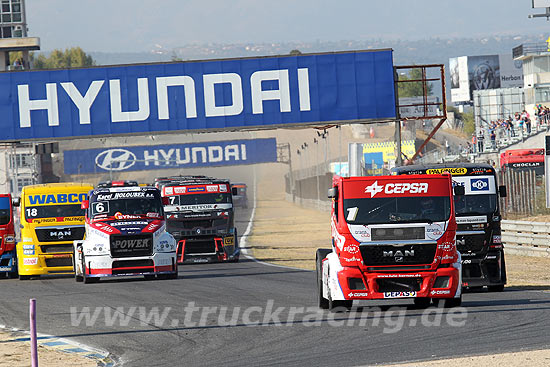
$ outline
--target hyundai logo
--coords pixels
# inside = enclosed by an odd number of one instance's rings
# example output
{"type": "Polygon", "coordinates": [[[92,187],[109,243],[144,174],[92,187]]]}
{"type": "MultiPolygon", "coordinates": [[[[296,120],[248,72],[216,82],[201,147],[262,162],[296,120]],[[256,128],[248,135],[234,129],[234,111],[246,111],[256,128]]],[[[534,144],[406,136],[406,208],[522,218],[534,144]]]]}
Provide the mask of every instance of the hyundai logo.
{"type": "Polygon", "coordinates": [[[102,152],[97,155],[95,161],[96,165],[101,168],[108,171],[120,171],[125,170],[133,166],[136,162],[136,158],[135,154],[127,150],[123,149],[115,148],[117,149],[110,149],[102,152]]]}

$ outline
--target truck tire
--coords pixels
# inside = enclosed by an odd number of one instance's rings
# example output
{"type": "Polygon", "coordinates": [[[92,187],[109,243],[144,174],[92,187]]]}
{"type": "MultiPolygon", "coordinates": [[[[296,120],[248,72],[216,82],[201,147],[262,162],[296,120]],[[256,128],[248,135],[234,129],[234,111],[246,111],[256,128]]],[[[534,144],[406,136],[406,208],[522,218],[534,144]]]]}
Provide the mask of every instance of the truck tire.
{"type": "Polygon", "coordinates": [[[88,284],[95,283],[99,282],[100,278],[96,277],[90,277],[86,276],[85,258],[83,254],[82,259],[82,264],[83,280],[84,284],[88,284]]]}
{"type": "Polygon", "coordinates": [[[317,281],[318,307],[322,309],[329,309],[329,300],[323,297],[323,290],[322,273],[321,268],[322,270],[322,260],[332,251],[327,249],[318,249],[316,253],[316,267],[317,281]]]}
{"type": "Polygon", "coordinates": [[[501,253],[502,264],[501,269],[501,280],[503,284],[496,285],[492,286],[488,286],[488,291],[491,292],[503,292],[504,290],[505,285],[506,281],[506,267],[504,259],[504,254],[502,251],[501,253]]]}
{"type": "Polygon", "coordinates": [[[72,260],[73,264],[73,270],[75,273],[75,281],[78,282],[83,282],[84,279],[82,275],[78,275],[76,270],[76,259],[77,259],[76,255],[76,251],[74,250],[73,250],[73,256],[72,260]]]}
{"type": "Polygon", "coordinates": [[[438,307],[443,308],[451,308],[458,307],[461,305],[462,301],[462,294],[459,298],[455,298],[435,299],[433,300],[435,305],[438,307]]]}
{"type": "Polygon", "coordinates": [[[31,276],[27,275],[19,275],[19,280],[28,280],[32,277],[31,276]]]}
{"type": "Polygon", "coordinates": [[[348,311],[352,308],[353,302],[353,300],[335,300],[329,299],[328,304],[328,309],[333,312],[344,312],[348,311]]]}
{"type": "Polygon", "coordinates": [[[415,298],[414,299],[414,304],[416,308],[423,309],[429,307],[431,302],[431,298],[427,297],[417,297],[415,298]]]}
{"type": "Polygon", "coordinates": [[[489,293],[490,292],[503,292],[504,290],[504,284],[499,284],[501,285],[488,286],[489,293]]]}

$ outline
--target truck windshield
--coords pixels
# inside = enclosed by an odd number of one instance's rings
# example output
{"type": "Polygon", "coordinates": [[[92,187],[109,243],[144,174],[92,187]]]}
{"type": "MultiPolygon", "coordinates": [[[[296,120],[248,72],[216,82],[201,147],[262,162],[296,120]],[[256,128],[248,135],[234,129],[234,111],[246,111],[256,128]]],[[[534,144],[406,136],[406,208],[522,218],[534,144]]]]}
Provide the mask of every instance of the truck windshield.
{"type": "Polygon", "coordinates": [[[491,214],[497,211],[497,194],[483,194],[481,195],[469,195],[455,196],[454,200],[455,206],[455,211],[457,215],[482,214],[491,214]]]}
{"type": "Polygon", "coordinates": [[[231,193],[212,193],[210,194],[182,195],[170,196],[169,195],[170,205],[185,205],[208,204],[219,204],[232,203],[231,193]]]}
{"type": "Polygon", "coordinates": [[[377,224],[392,223],[439,222],[448,220],[450,216],[450,197],[436,196],[425,197],[402,197],[378,198],[344,199],[344,215],[348,223],[353,224],[377,224]]]}
{"type": "Polygon", "coordinates": [[[54,205],[32,206],[25,208],[25,219],[30,220],[40,218],[70,217],[77,216],[84,216],[84,211],[81,207],[81,204],[69,204],[63,205],[57,204],[59,205],[54,205]]]}
{"type": "Polygon", "coordinates": [[[153,199],[145,198],[118,199],[114,200],[96,201],[90,203],[92,218],[109,217],[115,216],[118,213],[125,215],[129,215],[145,217],[159,218],[163,216],[162,202],[159,195],[153,199]]]}
{"type": "Polygon", "coordinates": [[[0,225],[5,225],[9,223],[11,218],[11,212],[10,207],[11,203],[10,202],[9,197],[0,197],[0,225]]]}

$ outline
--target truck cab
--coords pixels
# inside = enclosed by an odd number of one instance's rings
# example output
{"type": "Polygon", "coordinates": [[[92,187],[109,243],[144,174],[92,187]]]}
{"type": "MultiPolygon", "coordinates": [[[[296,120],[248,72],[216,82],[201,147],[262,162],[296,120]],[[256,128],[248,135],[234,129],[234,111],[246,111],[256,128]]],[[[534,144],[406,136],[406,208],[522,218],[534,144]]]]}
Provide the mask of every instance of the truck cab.
{"type": "Polygon", "coordinates": [[[319,307],[332,309],[338,307],[350,308],[354,300],[409,298],[418,306],[427,307],[432,301],[449,307],[460,305],[462,297],[461,288],[461,258],[455,243],[456,225],[450,175],[417,175],[411,176],[334,177],[329,196],[332,200],[331,225],[332,249],[317,249],[317,268],[319,307]]]}
{"type": "Polygon", "coordinates": [[[74,241],[73,251],[75,278],[77,282],[92,283],[106,277],[137,275],[144,275],[146,279],[159,278],[177,278],[178,274],[176,259],[176,244],[173,236],[166,232],[166,226],[162,200],[158,189],[152,187],[131,186],[125,187],[98,188],[91,191],[88,199],[82,203],[85,214],[86,239],[81,241],[74,241]]]}
{"type": "Polygon", "coordinates": [[[457,249],[461,253],[463,265],[463,286],[468,289],[480,289],[485,286],[490,291],[502,291],[507,281],[505,257],[501,236],[501,217],[499,201],[499,197],[504,197],[508,194],[505,186],[499,186],[495,170],[491,165],[484,163],[442,163],[444,164],[416,165],[397,167],[393,169],[394,173],[400,174],[425,174],[429,175],[447,173],[452,175],[453,185],[463,187],[466,194],[454,197],[457,227],[457,249]]]}
{"type": "Polygon", "coordinates": [[[17,277],[17,267],[15,243],[15,238],[14,217],[13,212],[12,199],[10,194],[0,194],[0,274],[5,274],[8,278],[13,278],[17,277]]]}
{"type": "Polygon", "coordinates": [[[26,186],[22,188],[20,203],[20,218],[21,228],[20,239],[16,246],[19,276],[20,281],[45,274],[63,274],[72,273],[72,247],[73,241],[83,239],[85,234],[84,221],[84,212],[81,207],[81,203],[87,199],[88,191],[92,189],[93,185],[82,183],[51,183],[26,186]]]}
{"type": "Polygon", "coordinates": [[[175,237],[178,244],[178,263],[238,262],[240,251],[237,240],[237,233],[234,223],[234,211],[229,180],[200,176],[177,176],[172,179],[160,183],[161,193],[168,201],[164,208],[167,216],[167,230],[175,237]]]}

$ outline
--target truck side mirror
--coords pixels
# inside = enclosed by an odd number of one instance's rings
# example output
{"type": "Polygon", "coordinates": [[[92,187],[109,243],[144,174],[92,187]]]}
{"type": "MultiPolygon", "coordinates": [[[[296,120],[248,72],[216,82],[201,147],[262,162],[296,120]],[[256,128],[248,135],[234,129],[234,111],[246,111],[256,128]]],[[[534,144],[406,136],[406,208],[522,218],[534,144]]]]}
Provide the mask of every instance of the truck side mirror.
{"type": "Polygon", "coordinates": [[[233,196],[237,196],[238,194],[238,190],[237,188],[233,188],[231,189],[232,195],[233,196]]]}
{"type": "Polygon", "coordinates": [[[500,198],[501,197],[507,197],[507,190],[506,186],[502,185],[503,186],[499,186],[498,190],[500,198]]]}
{"type": "Polygon", "coordinates": [[[167,197],[162,197],[162,202],[163,206],[166,206],[170,204],[170,199],[167,197]]]}
{"type": "Polygon", "coordinates": [[[333,188],[328,189],[328,198],[330,198],[337,199],[338,193],[338,191],[336,187],[331,187],[333,188]]]}
{"type": "Polygon", "coordinates": [[[19,207],[20,205],[20,203],[21,199],[19,198],[13,198],[12,201],[12,205],[15,207],[19,207]]]}
{"type": "Polygon", "coordinates": [[[81,209],[84,209],[85,210],[89,208],[89,201],[87,200],[83,200],[81,204],[81,209]]]}
{"type": "Polygon", "coordinates": [[[465,190],[464,186],[456,185],[458,186],[454,186],[453,191],[455,196],[461,196],[465,195],[465,190]]]}

